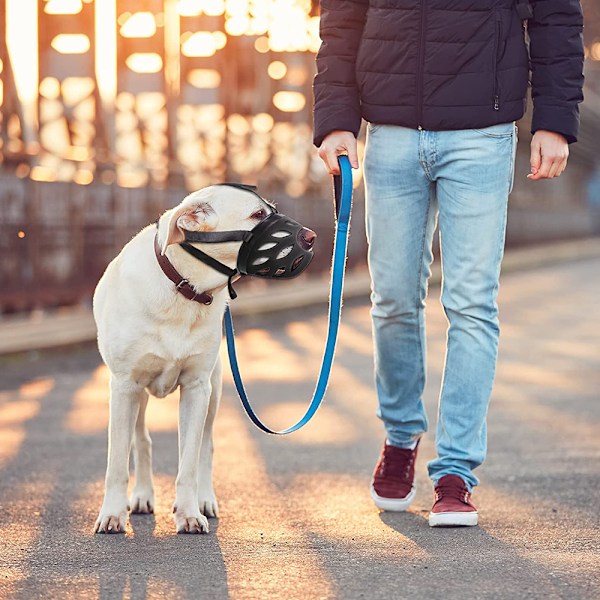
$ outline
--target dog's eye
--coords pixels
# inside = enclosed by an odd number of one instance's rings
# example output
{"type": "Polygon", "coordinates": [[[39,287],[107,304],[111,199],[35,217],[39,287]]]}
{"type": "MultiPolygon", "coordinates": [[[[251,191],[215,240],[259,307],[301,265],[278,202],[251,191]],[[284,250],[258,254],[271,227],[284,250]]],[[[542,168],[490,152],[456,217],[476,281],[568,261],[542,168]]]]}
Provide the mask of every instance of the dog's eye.
{"type": "Polygon", "coordinates": [[[261,208],[253,213],[250,217],[250,219],[255,220],[260,220],[258,221],[264,220],[267,216],[267,211],[263,208],[261,208]]]}

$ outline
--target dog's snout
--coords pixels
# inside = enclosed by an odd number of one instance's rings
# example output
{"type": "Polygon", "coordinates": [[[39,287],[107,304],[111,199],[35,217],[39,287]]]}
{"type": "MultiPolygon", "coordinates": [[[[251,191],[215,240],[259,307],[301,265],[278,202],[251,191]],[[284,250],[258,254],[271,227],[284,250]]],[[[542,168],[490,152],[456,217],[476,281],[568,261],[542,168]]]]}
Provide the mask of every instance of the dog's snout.
{"type": "Polygon", "coordinates": [[[298,237],[300,244],[304,250],[310,250],[313,246],[317,236],[315,232],[307,228],[303,228],[299,233],[298,237]]]}

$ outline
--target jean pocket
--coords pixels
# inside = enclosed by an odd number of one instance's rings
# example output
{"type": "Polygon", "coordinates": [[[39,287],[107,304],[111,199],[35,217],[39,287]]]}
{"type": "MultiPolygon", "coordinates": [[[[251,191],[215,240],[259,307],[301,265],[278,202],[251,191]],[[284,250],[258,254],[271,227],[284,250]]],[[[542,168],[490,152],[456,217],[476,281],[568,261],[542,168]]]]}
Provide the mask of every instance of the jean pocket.
{"type": "Polygon", "coordinates": [[[494,125],[484,128],[476,129],[472,129],[472,131],[484,136],[494,138],[506,138],[511,137],[514,133],[515,129],[515,125],[514,121],[509,123],[505,123],[494,125]]]}
{"type": "Polygon", "coordinates": [[[371,134],[375,133],[378,130],[383,126],[383,124],[379,124],[368,122],[367,127],[368,132],[371,134]]]}

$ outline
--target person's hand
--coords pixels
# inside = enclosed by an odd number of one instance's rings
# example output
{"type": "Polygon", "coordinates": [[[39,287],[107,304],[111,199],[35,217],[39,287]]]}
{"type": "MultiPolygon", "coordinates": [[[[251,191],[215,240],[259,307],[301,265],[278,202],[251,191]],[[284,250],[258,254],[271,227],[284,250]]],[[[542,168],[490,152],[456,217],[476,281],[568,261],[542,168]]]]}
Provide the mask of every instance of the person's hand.
{"type": "Polygon", "coordinates": [[[569,154],[569,150],[568,143],[562,134],[544,130],[537,130],[533,136],[531,143],[531,154],[530,159],[531,169],[531,173],[527,175],[528,179],[535,181],[542,179],[549,179],[560,176],[566,167],[569,154]]]}
{"type": "Polygon", "coordinates": [[[339,175],[340,171],[337,157],[341,155],[347,155],[353,169],[357,169],[359,165],[358,161],[357,146],[356,138],[352,132],[335,130],[328,134],[324,139],[318,150],[318,155],[324,162],[328,170],[331,175],[339,175]]]}

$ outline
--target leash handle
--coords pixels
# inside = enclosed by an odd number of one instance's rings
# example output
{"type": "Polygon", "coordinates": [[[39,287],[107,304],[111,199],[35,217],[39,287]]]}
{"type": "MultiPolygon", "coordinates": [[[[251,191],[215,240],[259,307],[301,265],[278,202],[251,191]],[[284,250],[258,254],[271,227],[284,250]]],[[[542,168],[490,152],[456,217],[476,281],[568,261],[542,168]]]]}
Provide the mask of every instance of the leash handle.
{"type": "MultiPolygon", "coordinates": [[[[338,162],[340,166],[340,174],[333,176],[335,211],[336,219],[340,222],[340,209],[341,211],[343,197],[350,195],[350,201],[344,208],[351,209],[352,195],[352,180],[351,169],[348,157],[345,155],[340,155],[338,158],[338,162]],[[350,187],[348,188],[348,183],[350,187]]],[[[342,220],[350,222],[350,214],[346,215],[343,215],[342,220]]]]}
{"type": "Polygon", "coordinates": [[[240,372],[236,352],[233,322],[229,305],[226,309],[224,317],[226,339],[230,364],[235,385],[243,406],[250,419],[258,428],[267,433],[281,435],[292,433],[307,424],[317,411],[323,400],[329,380],[334,357],[341,315],[344,278],[352,203],[352,170],[347,156],[339,156],[340,176],[334,176],[334,188],[336,215],[337,216],[334,241],[328,320],[328,330],[321,368],[312,399],[303,417],[295,424],[287,429],[276,431],[264,425],[252,408],[244,387],[240,372]]]}

